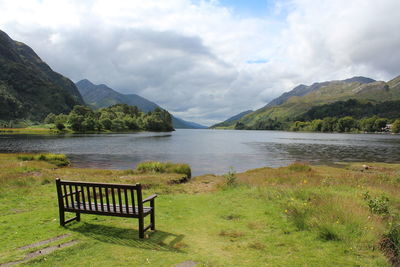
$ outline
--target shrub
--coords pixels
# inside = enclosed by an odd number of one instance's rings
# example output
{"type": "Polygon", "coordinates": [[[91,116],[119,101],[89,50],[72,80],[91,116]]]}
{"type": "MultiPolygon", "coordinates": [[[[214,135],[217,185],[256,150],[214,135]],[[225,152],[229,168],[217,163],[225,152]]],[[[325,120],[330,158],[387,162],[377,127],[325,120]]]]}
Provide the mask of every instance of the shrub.
{"type": "Polygon", "coordinates": [[[189,165],[188,164],[180,163],[172,163],[168,162],[164,163],[160,162],[150,161],[149,162],[145,162],[139,163],[136,167],[137,170],[141,172],[145,172],[166,173],[172,173],[185,174],[187,178],[191,178],[191,169],[189,165]]]}
{"type": "Polygon", "coordinates": [[[307,220],[309,215],[309,211],[306,209],[292,206],[287,209],[288,218],[293,222],[293,223],[297,229],[301,231],[309,229],[308,228],[307,220]]]}
{"type": "Polygon", "coordinates": [[[25,161],[30,161],[34,160],[34,156],[30,155],[21,155],[17,157],[18,160],[25,161]]]}
{"type": "Polygon", "coordinates": [[[334,228],[327,225],[325,225],[319,228],[319,236],[322,240],[329,241],[336,241],[340,240],[340,239],[338,235],[335,231],[334,228]]]}
{"type": "Polygon", "coordinates": [[[385,196],[376,197],[374,198],[370,196],[369,192],[366,192],[364,195],[364,199],[367,203],[371,212],[375,214],[383,215],[385,214],[389,214],[389,199],[385,196]]]}
{"type": "Polygon", "coordinates": [[[237,185],[237,180],[236,173],[232,167],[231,167],[228,172],[228,173],[224,175],[226,183],[226,184],[228,187],[232,187],[236,185],[237,185]]]}
{"type": "Polygon", "coordinates": [[[303,163],[296,162],[294,163],[289,166],[289,170],[296,172],[302,172],[311,171],[311,167],[310,166],[303,163]]]}

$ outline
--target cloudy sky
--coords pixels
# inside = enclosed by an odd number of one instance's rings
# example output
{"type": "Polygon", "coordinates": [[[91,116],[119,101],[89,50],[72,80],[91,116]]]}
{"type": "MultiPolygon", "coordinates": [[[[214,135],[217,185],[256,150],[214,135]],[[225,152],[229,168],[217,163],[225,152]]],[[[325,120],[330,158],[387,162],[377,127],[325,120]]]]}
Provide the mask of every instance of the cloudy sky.
{"type": "Polygon", "coordinates": [[[14,39],[28,44],[55,70],[75,81],[86,78],[97,84],[103,83],[123,93],[136,93],[162,106],[178,117],[208,125],[221,121],[244,110],[260,108],[282,93],[301,83],[308,84],[318,81],[341,79],[361,75],[380,80],[388,80],[400,74],[400,0],[394,0],[232,0],[128,0],[124,1],[114,0],[0,0],[0,28],[14,39]]]}

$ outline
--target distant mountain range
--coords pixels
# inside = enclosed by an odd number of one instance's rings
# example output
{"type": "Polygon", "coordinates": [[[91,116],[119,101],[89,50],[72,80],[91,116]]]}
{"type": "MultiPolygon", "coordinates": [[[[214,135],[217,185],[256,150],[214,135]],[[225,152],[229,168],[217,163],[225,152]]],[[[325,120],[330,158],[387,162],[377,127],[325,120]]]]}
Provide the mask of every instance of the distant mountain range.
{"type": "MultiPolygon", "coordinates": [[[[159,106],[155,103],[148,100],[136,94],[122,94],[118,92],[104,84],[96,85],[86,79],[84,79],[76,83],[76,85],[83,98],[86,103],[96,109],[101,108],[107,107],[116,104],[126,104],[136,106],[143,111],[147,112],[153,110],[159,106]]],[[[196,123],[187,121],[177,118],[173,116],[172,120],[174,128],[179,129],[189,128],[192,129],[202,129],[207,127],[196,123]]]]}
{"type": "Polygon", "coordinates": [[[243,117],[248,114],[253,112],[253,110],[247,110],[233,116],[222,122],[211,126],[210,128],[218,128],[229,127],[229,126],[234,124],[240,120],[243,117]]]}
{"type": "Polygon", "coordinates": [[[264,107],[253,112],[247,114],[238,120],[226,123],[222,126],[225,128],[252,129],[274,129],[277,125],[281,125],[287,122],[293,121],[301,117],[312,109],[314,112],[321,108],[332,107],[327,105],[342,101],[346,101],[352,99],[359,101],[359,103],[368,103],[375,104],[390,101],[400,100],[400,76],[399,76],[387,82],[379,81],[364,77],[355,77],[344,80],[315,83],[309,86],[304,85],[300,85],[285,93],[270,102],[264,107]]]}
{"type": "Polygon", "coordinates": [[[50,113],[69,113],[74,105],[85,104],[78,90],[73,82],[67,78],[55,72],[44,62],[39,57],[30,47],[20,42],[14,41],[4,32],[0,30],[0,120],[22,119],[41,120],[50,113]]]}

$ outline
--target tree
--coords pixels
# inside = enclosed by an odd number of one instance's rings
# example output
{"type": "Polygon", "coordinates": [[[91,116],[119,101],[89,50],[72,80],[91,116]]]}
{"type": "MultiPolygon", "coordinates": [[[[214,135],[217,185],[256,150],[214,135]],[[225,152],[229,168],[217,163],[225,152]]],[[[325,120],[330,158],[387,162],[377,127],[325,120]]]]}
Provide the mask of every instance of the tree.
{"type": "Polygon", "coordinates": [[[111,130],[116,131],[120,131],[127,130],[127,128],[123,120],[119,119],[115,119],[113,120],[112,121],[111,130]]]}
{"type": "Polygon", "coordinates": [[[375,132],[375,122],[377,118],[376,116],[369,118],[365,118],[361,119],[360,124],[360,129],[365,132],[375,132]]]}
{"type": "Polygon", "coordinates": [[[69,120],[70,126],[73,131],[77,131],[80,132],[84,131],[82,124],[85,118],[81,115],[77,115],[77,114],[71,112],[69,116],[69,120]]]}
{"type": "Polygon", "coordinates": [[[376,131],[382,131],[382,129],[386,127],[388,120],[389,119],[381,118],[377,118],[374,123],[375,132],[376,131]]]}
{"type": "Polygon", "coordinates": [[[335,129],[336,124],[337,120],[337,118],[327,117],[323,119],[321,127],[321,131],[324,132],[333,132],[335,129]]]}
{"type": "Polygon", "coordinates": [[[315,119],[317,120],[313,120],[310,124],[309,129],[311,131],[321,131],[322,127],[322,122],[324,121],[320,119],[315,119]]]}
{"type": "Polygon", "coordinates": [[[56,123],[56,128],[61,131],[65,129],[65,125],[63,123],[59,122],[56,123]]]}
{"type": "Polygon", "coordinates": [[[392,129],[391,129],[393,133],[400,133],[400,119],[397,119],[392,125],[392,129]]]}
{"type": "Polygon", "coordinates": [[[49,124],[54,123],[55,121],[56,115],[52,113],[49,113],[44,120],[44,123],[49,124]]]}
{"type": "Polygon", "coordinates": [[[71,112],[72,113],[78,115],[85,116],[85,117],[89,115],[89,114],[92,115],[94,114],[92,110],[92,109],[89,108],[89,107],[81,105],[76,105],[71,112]]]}
{"type": "Polygon", "coordinates": [[[85,131],[95,131],[95,127],[96,125],[95,120],[91,117],[87,117],[87,119],[86,117],[82,123],[82,130],[85,131]]]}
{"type": "Polygon", "coordinates": [[[100,124],[102,125],[105,130],[111,130],[112,122],[109,118],[105,118],[105,119],[100,120],[100,124]]]}
{"type": "Polygon", "coordinates": [[[336,131],[341,132],[350,132],[356,126],[356,122],[352,117],[348,116],[341,118],[337,121],[336,126],[336,131]]]}

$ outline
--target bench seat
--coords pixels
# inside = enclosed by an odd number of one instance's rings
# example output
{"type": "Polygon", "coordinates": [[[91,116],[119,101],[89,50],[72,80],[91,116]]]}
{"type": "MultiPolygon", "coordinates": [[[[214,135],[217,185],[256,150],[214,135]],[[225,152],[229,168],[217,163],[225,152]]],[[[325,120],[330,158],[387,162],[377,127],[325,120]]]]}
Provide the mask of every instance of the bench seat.
{"type": "MultiPolygon", "coordinates": [[[[73,206],[70,204],[65,206],[64,210],[70,212],[77,212],[89,214],[94,214],[105,215],[125,217],[130,217],[137,218],[139,215],[139,207],[135,206],[134,211],[132,206],[128,206],[128,213],[125,204],[120,209],[120,205],[115,205],[115,211],[113,206],[109,206],[109,211],[107,205],[103,204],[97,204],[97,210],[96,208],[96,204],[92,203],[85,203],[85,206],[81,201],[78,205],[78,202],[74,202],[73,206]]],[[[149,215],[152,211],[152,207],[143,207],[143,215],[149,215]]]]}

